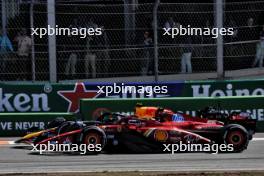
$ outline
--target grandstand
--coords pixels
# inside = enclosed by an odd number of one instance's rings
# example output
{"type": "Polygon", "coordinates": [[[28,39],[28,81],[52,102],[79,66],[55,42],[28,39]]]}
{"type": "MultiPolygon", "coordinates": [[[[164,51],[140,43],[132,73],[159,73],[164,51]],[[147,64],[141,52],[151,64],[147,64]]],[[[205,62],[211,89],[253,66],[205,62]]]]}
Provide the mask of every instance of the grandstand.
{"type": "Polygon", "coordinates": [[[2,0],[1,9],[2,17],[1,21],[2,27],[2,36],[7,35],[12,44],[13,51],[3,50],[1,45],[1,68],[0,75],[1,81],[51,81],[50,75],[54,76],[56,81],[81,80],[110,80],[114,79],[119,81],[138,80],[159,80],[186,79],[207,79],[224,78],[218,74],[218,60],[219,54],[216,48],[220,45],[224,46],[222,51],[224,74],[225,78],[252,76],[260,76],[264,74],[259,64],[254,65],[257,46],[264,21],[264,1],[237,1],[225,0],[222,7],[223,27],[228,28],[234,28],[235,34],[231,36],[224,36],[222,44],[210,36],[191,36],[191,42],[187,42],[187,36],[180,36],[174,39],[163,36],[163,28],[170,19],[174,25],[191,26],[197,28],[212,27],[216,26],[217,6],[215,1],[210,0],[197,3],[193,0],[172,2],[160,0],[155,2],[135,0],[114,1],[101,1],[77,0],[71,1],[61,0],[55,1],[55,14],[48,14],[48,7],[50,1],[40,0],[23,1],[11,0],[2,0]],[[83,38],[70,36],[55,36],[56,42],[54,57],[50,58],[49,36],[40,37],[30,35],[31,28],[46,28],[49,24],[48,15],[53,16],[58,27],[72,27],[81,28],[95,26],[103,28],[103,35],[83,38]],[[27,57],[18,56],[18,43],[16,39],[24,27],[31,40],[31,50],[27,57]],[[185,49],[191,46],[191,55],[192,73],[181,73],[181,58],[185,49]],[[145,44],[144,35],[147,31],[150,43],[145,44]],[[55,70],[51,68],[49,63],[53,59],[56,64],[55,70]]]}

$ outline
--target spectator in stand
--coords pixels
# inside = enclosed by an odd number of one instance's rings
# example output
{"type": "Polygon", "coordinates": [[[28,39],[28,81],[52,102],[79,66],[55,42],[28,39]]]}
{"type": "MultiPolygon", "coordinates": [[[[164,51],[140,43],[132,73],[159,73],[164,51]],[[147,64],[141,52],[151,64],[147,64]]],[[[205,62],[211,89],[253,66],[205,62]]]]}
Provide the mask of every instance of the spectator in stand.
{"type": "Polygon", "coordinates": [[[97,53],[97,58],[99,59],[99,63],[100,68],[98,72],[107,74],[111,63],[110,64],[109,47],[109,41],[108,37],[107,32],[104,27],[104,26],[99,27],[102,29],[102,35],[96,37],[98,40],[98,47],[99,51],[97,53]]]}
{"type": "MultiPolygon", "coordinates": [[[[212,57],[214,54],[214,47],[210,46],[208,46],[208,44],[212,44],[214,43],[214,39],[213,39],[211,34],[209,35],[201,35],[201,44],[205,44],[201,47],[201,51],[199,48],[199,52],[202,57],[212,57]]],[[[204,28],[209,28],[211,31],[212,27],[212,22],[211,24],[209,20],[206,20],[206,22],[204,28]]]]}
{"type": "Polygon", "coordinates": [[[86,78],[89,78],[89,74],[90,72],[89,65],[91,68],[91,72],[92,78],[96,78],[96,55],[93,51],[92,49],[93,43],[92,45],[93,38],[91,37],[87,37],[87,43],[86,48],[87,46],[87,52],[84,59],[85,65],[86,78]]]}
{"type": "Polygon", "coordinates": [[[98,28],[98,25],[95,23],[93,18],[90,18],[90,19],[87,25],[88,28],[98,28]]]}
{"type": "Polygon", "coordinates": [[[246,41],[257,40],[258,40],[258,34],[259,28],[260,27],[256,26],[255,27],[254,20],[253,18],[248,18],[247,23],[247,25],[241,34],[242,36],[240,37],[246,41]]]}
{"type": "Polygon", "coordinates": [[[169,17],[169,19],[165,22],[164,27],[165,28],[167,29],[175,27],[176,23],[174,22],[173,17],[169,17]]]}
{"type": "Polygon", "coordinates": [[[192,50],[192,44],[191,37],[188,35],[187,34],[185,41],[184,45],[186,45],[183,48],[183,53],[181,57],[181,73],[192,73],[192,66],[191,62],[192,50]]]}
{"type": "Polygon", "coordinates": [[[262,31],[260,33],[260,38],[259,38],[260,40],[256,47],[256,54],[254,62],[252,66],[253,67],[255,67],[257,64],[258,62],[259,66],[259,67],[263,67],[264,51],[264,26],[263,24],[262,31]]]}
{"type": "MultiPolygon", "coordinates": [[[[98,36],[88,36],[86,42],[86,46],[87,52],[84,58],[84,62],[86,75],[86,78],[89,78],[90,76],[89,74],[90,72],[89,66],[91,68],[91,72],[92,78],[96,78],[97,69],[96,67],[97,53],[94,51],[98,48],[96,48],[98,45],[98,36]]],[[[98,27],[98,26],[91,17],[87,25],[87,28],[94,28],[94,29],[98,27]]]]}
{"type": "Polygon", "coordinates": [[[3,75],[4,74],[6,73],[6,64],[10,55],[10,53],[14,51],[12,44],[9,38],[6,33],[4,35],[1,29],[0,30],[0,60],[1,58],[0,62],[1,74],[0,76],[1,80],[5,80],[5,79],[3,75]]]}
{"type": "MultiPolygon", "coordinates": [[[[230,36],[226,36],[227,38],[227,42],[230,43],[239,41],[239,36],[238,38],[239,30],[239,29],[237,25],[235,20],[231,17],[230,18],[228,22],[227,27],[232,28],[233,28],[233,30],[234,34],[230,36]]],[[[226,49],[227,55],[225,56],[230,56],[243,55],[243,49],[239,46],[241,45],[235,44],[231,44],[228,48],[227,46],[227,51],[226,49]]]]}
{"type": "Polygon", "coordinates": [[[27,35],[27,31],[24,27],[17,35],[14,40],[16,43],[17,41],[17,49],[18,47],[17,53],[18,59],[17,64],[18,64],[20,69],[20,73],[18,78],[22,80],[26,80],[29,79],[31,67],[31,58],[30,60],[31,50],[32,45],[31,38],[27,35]]]}
{"type": "MultiPolygon", "coordinates": [[[[167,36],[163,37],[164,39],[164,44],[175,45],[176,45],[182,42],[181,37],[182,39],[182,37],[178,35],[179,36],[175,36],[172,40],[171,36],[167,36]]],[[[173,18],[174,17],[169,17],[169,19],[165,22],[164,27],[164,28],[168,29],[173,28],[180,28],[180,24],[181,25],[179,22],[175,22],[173,18]]],[[[177,57],[177,53],[179,53],[179,51],[177,47],[168,47],[170,48],[166,49],[167,57],[173,58],[177,57]]]]}
{"type": "MultiPolygon", "coordinates": [[[[79,45],[79,36],[70,36],[68,37],[71,47],[69,49],[71,52],[69,56],[68,60],[66,64],[65,71],[67,77],[73,79],[76,75],[76,66],[78,57],[78,53],[75,51],[79,49],[78,47],[79,45]]],[[[73,24],[68,27],[70,28],[79,28],[78,21],[78,19],[76,18],[73,19],[73,24]]]]}
{"type": "Polygon", "coordinates": [[[259,36],[259,26],[255,25],[254,23],[254,19],[250,17],[247,21],[246,27],[243,27],[241,30],[240,34],[239,39],[245,41],[250,42],[247,46],[245,50],[243,50],[243,55],[255,55],[256,49],[255,41],[258,40],[259,36]]]}
{"type": "Polygon", "coordinates": [[[152,46],[153,46],[153,41],[151,37],[150,38],[150,34],[147,30],[144,34],[144,44],[143,57],[142,68],[141,72],[144,76],[148,74],[150,75],[154,74],[154,62],[152,46]]]}
{"type": "Polygon", "coordinates": [[[227,42],[234,42],[238,41],[238,36],[239,30],[238,32],[238,27],[235,20],[231,17],[230,18],[230,19],[228,23],[228,27],[233,28],[234,28],[234,34],[229,37],[229,41],[227,42]]]}

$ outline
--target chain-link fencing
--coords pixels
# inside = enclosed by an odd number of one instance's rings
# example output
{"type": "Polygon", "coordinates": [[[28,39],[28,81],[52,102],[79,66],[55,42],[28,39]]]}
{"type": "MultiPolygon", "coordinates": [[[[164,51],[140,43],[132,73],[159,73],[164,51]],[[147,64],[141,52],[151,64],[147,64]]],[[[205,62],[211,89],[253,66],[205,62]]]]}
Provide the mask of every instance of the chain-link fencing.
{"type": "MultiPolygon", "coordinates": [[[[225,70],[235,70],[261,66],[260,65],[261,62],[256,63],[257,60],[263,60],[263,58],[258,58],[257,53],[261,47],[257,47],[260,43],[259,39],[261,34],[260,33],[263,27],[264,23],[264,1],[249,1],[247,2],[237,2],[227,3],[224,7],[224,27],[230,27],[234,28],[234,35],[230,36],[226,36],[224,39],[224,66],[225,70]]],[[[262,49],[264,51],[264,45],[262,49]]]]}
{"type": "MultiPolygon", "coordinates": [[[[120,77],[154,75],[155,71],[160,75],[187,73],[216,72],[217,68],[217,60],[216,39],[210,35],[188,35],[171,37],[163,34],[167,28],[207,28],[212,29],[215,25],[215,3],[160,3],[155,14],[154,9],[155,3],[130,4],[118,3],[108,3],[77,1],[56,1],[55,11],[56,28],[88,28],[101,28],[102,36],[91,35],[86,37],[65,35],[56,35],[56,50],[57,80],[73,80],[95,78],[120,77]],[[154,52],[157,47],[158,53],[158,70],[155,70],[154,52]],[[154,45],[154,33],[157,29],[157,45],[154,45]],[[154,15],[157,15],[157,26],[153,25],[154,15]]],[[[0,76],[2,81],[17,80],[45,81],[49,80],[49,62],[48,35],[41,37],[31,34],[31,28],[47,28],[48,24],[47,13],[47,1],[29,1],[4,0],[5,4],[1,11],[6,17],[6,33],[12,45],[13,50],[1,52],[1,69],[0,76]]],[[[224,36],[224,70],[235,70],[259,66],[260,62],[254,64],[258,47],[260,34],[264,10],[264,2],[245,2],[233,3],[226,1],[223,8],[224,12],[224,28],[234,28],[234,36],[224,36]]],[[[1,22],[3,25],[3,16],[1,22]]]]}

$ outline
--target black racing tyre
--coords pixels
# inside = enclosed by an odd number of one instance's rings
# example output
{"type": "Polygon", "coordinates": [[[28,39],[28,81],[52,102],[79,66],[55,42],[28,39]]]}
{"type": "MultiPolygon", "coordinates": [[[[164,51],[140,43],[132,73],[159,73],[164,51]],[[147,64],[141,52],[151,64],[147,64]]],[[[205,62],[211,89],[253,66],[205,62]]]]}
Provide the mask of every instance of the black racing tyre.
{"type": "Polygon", "coordinates": [[[249,141],[249,135],[247,131],[243,126],[236,124],[230,124],[226,126],[225,129],[223,137],[224,142],[226,145],[231,144],[233,145],[233,149],[235,149],[231,152],[239,153],[237,152],[241,152],[247,148],[249,141]]]}

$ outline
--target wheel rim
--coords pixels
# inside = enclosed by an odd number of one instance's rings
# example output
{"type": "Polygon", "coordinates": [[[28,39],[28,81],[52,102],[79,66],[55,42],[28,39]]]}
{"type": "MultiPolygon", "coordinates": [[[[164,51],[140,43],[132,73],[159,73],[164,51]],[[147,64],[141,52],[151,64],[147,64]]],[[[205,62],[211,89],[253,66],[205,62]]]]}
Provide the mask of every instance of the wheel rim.
{"type": "Polygon", "coordinates": [[[239,146],[243,144],[245,139],[242,132],[238,131],[233,131],[229,133],[227,137],[227,140],[229,144],[233,144],[235,146],[239,146]]]}
{"type": "Polygon", "coordinates": [[[95,133],[90,133],[86,135],[85,138],[85,142],[87,145],[92,144],[94,145],[102,143],[101,142],[101,138],[99,134],[95,133]]]}

